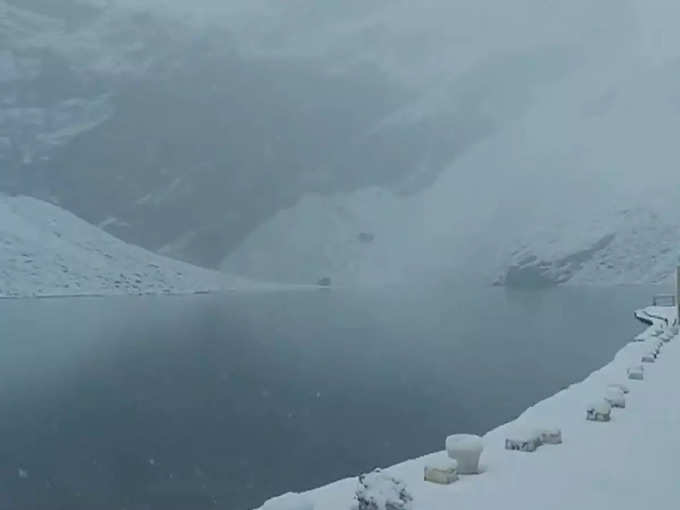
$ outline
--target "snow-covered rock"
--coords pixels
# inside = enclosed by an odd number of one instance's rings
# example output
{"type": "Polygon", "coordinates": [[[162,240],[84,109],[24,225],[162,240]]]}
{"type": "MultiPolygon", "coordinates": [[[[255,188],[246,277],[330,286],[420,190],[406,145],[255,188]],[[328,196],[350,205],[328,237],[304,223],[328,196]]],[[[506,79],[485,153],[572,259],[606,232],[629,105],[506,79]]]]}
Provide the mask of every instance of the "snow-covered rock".
{"type": "Polygon", "coordinates": [[[611,407],[620,408],[625,408],[626,404],[625,395],[623,390],[619,388],[611,386],[607,388],[605,395],[605,399],[611,407]]]}
{"type": "Polygon", "coordinates": [[[542,444],[549,444],[554,445],[562,443],[562,432],[560,428],[554,427],[549,428],[540,428],[537,430],[540,440],[542,444]]]}
{"type": "Polygon", "coordinates": [[[644,378],[644,367],[641,365],[634,365],[630,367],[629,367],[627,371],[628,377],[629,379],[634,380],[643,380],[644,378]]]}
{"type": "Polygon", "coordinates": [[[232,288],[246,288],[249,284],[245,280],[159,256],[140,248],[123,242],[56,206],[33,198],[0,196],[0,297],[136,294],[174,294],[226,290],[232,288]]]}
{"type": "Polygon", "coordinates": [[[627,385],[618,383],[613,383],[608,385],[608,387],[616,389],[621,391],[624,395],[629,393],[630,391],[629,387],[627,385]]]}
{"type": "Polygon", "coordinates": [[[527,452],[533,452],[542,445],[541,434],[537,431],[531,431],[520,429],[511,432],[505,440],[505,447],[507,450],[527,452]]]}
{"type": "Polygon", "coordinates": [[[594,402],[587,406],[586,412],[586,416],[587,420],[591,421],[606,422],[610,421],[611,417],[611,405],[605,400],[594,402]]]}
{"type": "Polygon", "coordinates": [[[357,510],[411,510],[413,498],[402,481],[378,469],[370,473],[364,474],[359,477],[359,485],[356,491],[357,510]]]}

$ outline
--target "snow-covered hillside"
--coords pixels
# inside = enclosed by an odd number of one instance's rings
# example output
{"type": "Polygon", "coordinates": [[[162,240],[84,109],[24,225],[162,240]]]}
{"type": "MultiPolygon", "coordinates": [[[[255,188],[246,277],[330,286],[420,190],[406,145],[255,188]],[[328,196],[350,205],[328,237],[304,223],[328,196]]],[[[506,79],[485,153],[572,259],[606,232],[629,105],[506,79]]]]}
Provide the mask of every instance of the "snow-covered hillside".
{"type": "Polygon", "coordinates": [[[244,280],[162,257],[123,242],[67,212],[46,202],[26,197],[9,197],[0,195],[0,297],[139,294],[171,294],[226,290],[232,288],[246,288],[249,284],[244,280]]]}
{"type": "Polygon", "coordinates": [[[527,111],[454,161],[429,188],[409,198],[364,192],[303,200],[254,232],[237,252],[226,258],[223,268],[282,280],[297,275],[287,269],[296,265],[305,269],[304,279],[321,274],[354,284],[400,280],[424,273],[476,274],[488,281],[520,286],[548,285],[558,283],[651,283],[667,279],[679,262],[680,147],[676,141],[680,126],[680,50],[671,45],[672,32],[664,31],[663,13],[670,14],[676,6],[660,3],[631,3],[643,13],[629,33],[628,45],[593,54],[560,80],[537,91],[527,111]],[[359,244],[356,231],[369,229],[375,238],[371,244],[359,244]]]}

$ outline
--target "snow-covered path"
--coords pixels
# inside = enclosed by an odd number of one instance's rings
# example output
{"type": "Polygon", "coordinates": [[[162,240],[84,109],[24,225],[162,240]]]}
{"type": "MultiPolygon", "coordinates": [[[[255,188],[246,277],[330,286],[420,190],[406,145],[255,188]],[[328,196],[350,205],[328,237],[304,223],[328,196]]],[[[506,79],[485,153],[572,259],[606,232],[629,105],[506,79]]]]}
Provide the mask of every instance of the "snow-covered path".
{"type": "MultiPolygon", "coordinates": [[[[455,508],[495,509],[502,508],[530,510],[611,508],[637,510],[641,508],[676,509],[680,496],[676,459],[680,454],[680,410],[675,392],[680,385],[680,341],[677,336],[666,342],[656,363],[644,363],[644,380],[628,380],[627,368],[640,364],[641,358],[659,340],[653,336],[664,323],[654,318],[654,323],[640,336],[644,341],[632,341],[620,350],[613,361],[584,380],[531,407],[514,421],[489,432],[483,438],[485,448],[481,458],[482,474],[462,477],[452,485],[441,486],[423,482],[424,465],[434,460],[446,458],[446,452],[439,452],[388,468],[386,472],[403,480],[414,498],[412,510],[451,510],[455,508]],[[564,442],[560,445],[544,445],[531,454],[504,450],[505,437],[514,430],[524,430],[545,427],[561,427],[564,442]],[[626,395],[626,409],[613,409],[611,422],[586,422],[586,407],[594,401],[602,400],[609,384],[625,384],[631,392],[626,395]]],[[[357,478],[341,481],[306,493],[317,510],[347,510],[352,508],[357,478]]],[[[671,323],[677,318],[675,308],[651,307],[645,310],[652,315],[668,318],[671,323]]],[[[491,405],[487,401],[478,405],[491,405]]]]}

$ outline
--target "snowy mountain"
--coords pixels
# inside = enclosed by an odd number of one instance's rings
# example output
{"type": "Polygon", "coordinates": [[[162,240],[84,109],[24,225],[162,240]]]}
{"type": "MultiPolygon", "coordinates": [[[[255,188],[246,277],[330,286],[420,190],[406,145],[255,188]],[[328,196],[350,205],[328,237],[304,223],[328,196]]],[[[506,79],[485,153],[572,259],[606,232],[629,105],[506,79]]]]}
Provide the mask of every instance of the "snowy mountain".
{"type": "Polygon", "coordinates": [[[121,241],[65,211],[48,203],[28,197],[9,197],[0,195],[0,297],[139,294],[166,294],[189,293],[244,288],[252,285],[242,279],[203,269],[159,256],[121,241]]]}
{"type": "Polygon", "coordinates": [[[529,287],[568,283],[655,283],[669,278],[679,261],[680,152],[675,136],[680,128],[680,53],[669,46],[670,31],[664,31],[662,15],[678,9],[669,3],[667,13],[657,5],[631,4],[645,12],[630,29],[625,47],[601,47],[563,77],[535,92],[530,108],[457,158],[429,187],[409,197],[367,192],[340,194],[330,198],[308,197],[254,231],[238,250],[225,259],[222,268],[279,279],[325,275],[351,284],[406,280],[413,276],[462,274],[479,276],[489,282],[529,287]],[[361,244],[356,235],[363,230],[371,231],[373,242],[361,244]],[[293,273],[292,267],[303,267],[304,275],[293,273]]]}
{"type": "Polygon", "coordinates": [[[535,0],[481,7],[474,1],[430,0],[417,6],[406,1],[342,2],[342,7],[307,1],[248,0],[188,2],[156,0],[0,0],[0,159],[7,170],[0,175],[0,188],[49,200],[129,242],[204,265],[215,266],[259,225],[297,202],[305,193],[334,194],[377,185],[399,194],[412,194],[431,184],[453,160],[524,113],[540,90],[578,66],[587,52],[618,44],[630,13],[617,2],[590,3],[583,1],[561,5],[558,14],[535,0]],[[611,26],[602,31],[601,20],[612,19],[611,26]]]}
{"type": "Polygon", "coordinates": [[[338,7],[305,0],[204,0],[201,4],[161,0],[0,0],[0,189],[35,196],[55,203],[127,242],[202,265],[287,281],[314,281],[325,274],[349,283],[377,283],[412,276],[463,274],[515,285],[539,285],[570,281],[606,282],[657,281],[675,264],[674,229],[675,150],[678,41],[672,24],[680,8],[670,0],[588,2],[429,0],[415,4],[406,0],[348,1],[338,7]],[[629,248],[645,238],[656,251],[643,254],[650,270],[628,268],[629,248]]]}

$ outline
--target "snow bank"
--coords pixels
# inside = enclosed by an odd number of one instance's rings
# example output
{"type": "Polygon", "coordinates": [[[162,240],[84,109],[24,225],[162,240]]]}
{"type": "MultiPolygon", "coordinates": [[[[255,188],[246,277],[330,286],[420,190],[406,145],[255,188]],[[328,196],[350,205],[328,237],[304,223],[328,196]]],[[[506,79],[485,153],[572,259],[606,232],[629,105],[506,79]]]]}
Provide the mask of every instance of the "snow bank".
{"type": "Polygon", "coordinates": [[[0,195],[0,297],[151,294],[170,294],[203,292],[255,287],[245,280],[159,256],[138,247],[125,243],[54,205],[29,197],[9,197],[0,195]]]}
{"type": "MultiPolygon", "coordinates": [[[[624,386],[627,366],[639,360],[639,343],[631,342],[620,350],[613,361],[584,380],[531,407],[514,421],[489,432],[483,437],[482,474],[463,477],[450,485],[437,485],[423,481],[423,467],[445,461],[448,453],[441,451],[388,468],[384,473],[403,481],[413,499],[413,510],[449,510],[453,508],[508,508],[570,510],[577,508],[615,508],[619,510],[637,510],[641,508],[673,508],[680,497],[676,468],[680,438],[677,433],[680,422],[680,408],[668,405],[668,389],[679,387],[680,339],[676,336],[665,348],[657,363],[650,367],[644,381],[631,381],[624,386]],[[528,456],[504,449],[504,440],[519,429],[526,430],[544,423],[555,423],[561,428],[563,444],[556,447],[543,447],[528,456]],[[612,409],[610,422],[596,423],[585,420],[584,410],[592,399],[604,395],[610,385],[618,385],[621,390],[629,390],[626,409],[612,409]],[[650,492],[639,488],[654,487],[650,492]]],[[[323,510],[346,510],[352,507],[357,481],[354,477],[305,493],[310,501],[323,510]]],[[[656,309],[651,312],[672,322],[676,317],[675,309],[656,309]]],[[[666,325],[661,320],[655,319],[650,329],[666,325]]]]}

